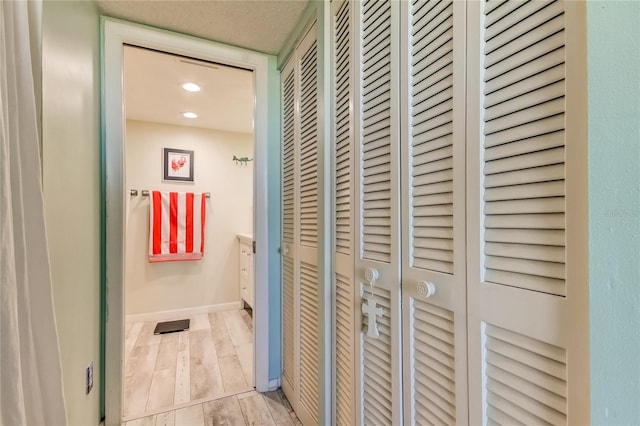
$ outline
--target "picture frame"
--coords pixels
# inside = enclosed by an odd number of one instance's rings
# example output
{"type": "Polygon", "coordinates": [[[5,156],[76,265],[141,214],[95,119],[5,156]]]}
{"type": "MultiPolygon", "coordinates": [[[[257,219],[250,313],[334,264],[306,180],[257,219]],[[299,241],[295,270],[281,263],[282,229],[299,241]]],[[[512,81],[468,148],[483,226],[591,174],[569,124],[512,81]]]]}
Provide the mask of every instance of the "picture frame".
{"type": "Polygon", "coordinates": [[[192,150],[177,149],[173,148],[163,148],[163,181],[173,181],[194,182],[194,151],[192,150]]]}

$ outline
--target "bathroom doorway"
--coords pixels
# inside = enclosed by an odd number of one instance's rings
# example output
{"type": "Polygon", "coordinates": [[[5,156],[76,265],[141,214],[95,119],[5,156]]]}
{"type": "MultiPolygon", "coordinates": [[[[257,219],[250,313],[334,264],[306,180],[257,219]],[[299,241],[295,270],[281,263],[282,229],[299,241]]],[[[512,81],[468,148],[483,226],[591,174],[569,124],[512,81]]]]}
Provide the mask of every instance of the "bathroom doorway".
{"type": "Polygon", "coordinates": [[[253,390],[253,296],[252,245],[253,239],[254,79],[253,70],[127,45],[124,49],[124,94],[125,116],[124,166],[126,202],[125,213],[125,233],[123,419],[127,421],[159,413],[172,408],[189,406],[253,390]]]}
{"type": "MultiPolygon", "coordinates": [[[[202,296],[201,306],[188,306],[184,303],[177,308],[160,310],[155,320],[167,319],[178,311],[194,315],[189,332],[203,330],[209,325],[209,335],[213,336],[211,329],[223,326],[230,332],[228,338],[235,351],[235,364],[241,373],[234,376],[235,384],[227,380],[227,388],[234,392],[245,386],[264,392],[278,386],[269,379],[269,356],[254,357],[253,353],[269,354],[269,327],[270,319],[268,277],[269,217],[267,213],[267,150],[268,56],[153,29],[105,19],[104,82],[105,140],[105,184],[106,286],[105,399],[106,424],[116,424],[135,415],[125,411],[128,396],[124,392],[127,370],[125,364],[126,352],[135,350],[132,341],[140,339],[132,325],[127,324],[126,317],[145,320],[146,312],[127,312],[128,304],[126,278],[133,268],[127,268],[127,252],[134,249],[143,259],[150,254],[144,247],[148,242],[147,238],[135,239],[135,243],[127,241],[128,227],[144,216],[139,209],[149,214],[149,200],[142,191],[151,191],[158,188],[141,184],[139,188],[130,187],[127,169],[130,159],[126,152],[125,133],[129,133],[127,129],[123,74],[126,45],[141,47],[148,51],[161,51],[185,60],[239,69],[251,76],[254,88],[252,125],[254,129],[253,152],[237,151],[224,161],[242,174],[253,168],[253,198],[253,206],[250,213],[252,228],[236,229],[234,233],[251,234],[256,252],[253,260],[255,277],[252,315],[240,309],[244,304],[240,297],[237,283],[230,283],[231,279],[220,278],[227,286],[209,294],[210,286],[205,286],[197,296],[202,296]],[[247,333],[236,332],[244,326],[251,331],[252,349],[248,357],[246,348],[238,349],[247,338],[247,333]],[[237,299],[230,301],[223,293],[231,286],[236,287],[237,299]],[[224,318],[221,313],[233,311],[241,314],[234,319],[224,318]],[[135,246],[142,243],[143,253],[135,246]],[[245,359],[241,365],[239,358],[245,359]],[[252,378],[247,370],[252,370],[252,378]],[[242,336],[235,340],[233,336],[242,336]],[[238,356],[238,350],[244,353],[238,356]]],[[[192,151],[194,185],[201,174],[216,168],[209,163],[200,161],[203,148],[189,150],[179,144],[185,140],[165,128],[151,132],[146,124],[133,123],[154,142],[169,136],[162,147],[192,151]]],[[[146,279],[161,279],[159,271],[164,271],[168,281],[185,282],[202,273],[205,268],[203,261],[174,263],[191,263],[189,269],[180,273],[170,270],[169,262],[151,266],[161,266],[152,270],[145,265],[139,275],[146,279]]],[[[238,252],[213,256],[209,245],[219,243],[220,234],[205,236],[205,258],[209,257],[222,264],[233,263],[240,255],[240,242],[236,235],[233,244],[238,252]]],[[[198,399],[180,403],[193,404],[227,395],[222,374],[231,368],[221,366],[218,360],[219,380],[223,384],[212,393],[197,391],[207,387],[198,385],[195,394],[198,399]]],[[[161,182],[166,181],[162,155],[154,157],[142,155],[133,165],[160,167],[160,171],[151,173],[161,182]]],[[[158,287],[165,286],[165,291],[131,295],[138,298],[143,305],[166,298],[175,299],[177,294],[167,290],[164,280],[158,287]]],[[[193,193],[210,194],[206,202],[207,215],[205,222],[212,222],[209,215],[222,209],[222,204],[215,204],[217,189],[194,188],[193,193]]],[[[213,338],[207,343],[195,337],[193,347],[203,355],[196,362],[199,369],[203,357],[210,357],[217,342],[213,338]]],[[[158,342],[146,341],[149,348],[138,351],[147,354],[137,358],[150,360],[156,346],[154,369],[158,362],[159,349],[163,344],[161,335],[158,342]]],[[[239,181],[228,171],[219,179],[227,190],[239,181]]],[[[185,342],[172,337],[164,344],[168,347],[185,348],[185,342]]],[[[213,369],[195,374],[196,378],[218,376],[213,369]]],[[[170,377],[170,373],[152,371],[159,379],[170,377]]],[[[159,68],[147,72],[147,78],[154,78],[159,68]]],[[[172,182],[178,186],[177,192],[186,187],[172,182]]],[[[225,353],[224,344],[220,343],[221,353],[225,353]]],[[[182,288],[177,292],[188,293],[188,289],[182,288]]],[[[144,325],[136,326],[141,333],[144,325]]],[[[194,389],[189,382],[189,394],[194,389]]],[[[176,391],[174,386],[174,404],[176,391]]]]}

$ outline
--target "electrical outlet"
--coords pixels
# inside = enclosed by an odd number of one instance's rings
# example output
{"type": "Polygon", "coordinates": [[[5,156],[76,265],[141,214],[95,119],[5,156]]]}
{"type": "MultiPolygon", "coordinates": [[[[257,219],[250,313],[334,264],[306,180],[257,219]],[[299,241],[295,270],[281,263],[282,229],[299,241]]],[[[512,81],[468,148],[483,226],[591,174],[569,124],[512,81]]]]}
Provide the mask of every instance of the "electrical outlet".
{"type": "Polygon", "coordinates": [[[88,395],[92,389],[93,388],[94,370],[93,362],[91,362],[87,368],[86,371],[86,394],[88,395]]]}

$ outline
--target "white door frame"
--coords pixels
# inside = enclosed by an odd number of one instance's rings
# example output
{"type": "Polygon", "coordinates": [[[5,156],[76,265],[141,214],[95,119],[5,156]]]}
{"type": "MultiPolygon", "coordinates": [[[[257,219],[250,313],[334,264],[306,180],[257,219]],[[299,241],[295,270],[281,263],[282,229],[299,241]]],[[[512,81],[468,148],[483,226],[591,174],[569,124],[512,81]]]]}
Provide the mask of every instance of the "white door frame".
{"type": "Polygon", "coordinates": [[[268,236],[267,204],[268,104],[268,55],[115,19],[102,17],[103,37],[102,69],[103,149],[103,189],[106,200],[106,286],[107,302],[105,356],[105,424],[110,425],[119,425],[122,418],[122,381],[124,365],[123,331],[124,327],[124,254],[125,231],[124,227],[125,201],[124,172],[124,138],[125,122],[123,96],[123,44],[129,44],[254,70],[255,88],[254,135],[255,140],[254,207],[254,238],[256,243],[254,328],[255,332],[254,352],[263,356],[254,356],[255,389],[262,392],[269,390],[269,357],[263,355],[269,353],[268,236]]]}

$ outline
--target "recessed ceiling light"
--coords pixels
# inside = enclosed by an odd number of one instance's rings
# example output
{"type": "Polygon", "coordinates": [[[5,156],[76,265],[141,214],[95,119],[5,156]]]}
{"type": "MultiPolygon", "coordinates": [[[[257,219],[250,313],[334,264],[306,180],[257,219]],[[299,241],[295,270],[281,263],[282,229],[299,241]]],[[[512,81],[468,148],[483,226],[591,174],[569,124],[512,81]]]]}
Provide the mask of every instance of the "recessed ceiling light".
{"type": "Polygon", "coordinates": [[[183,115],[186,118],[194,119],[198,117],[198,115],[196,113],[192,112],[184,112],[183,115]]]}
{"type": "Polygon", "coordinates": [[[182,84],[182,88],[187,91],[192,92],[197,92],[201,90],[199,85],[196,84],[191,82],[187,82],[187,83],[182,84]]]}

